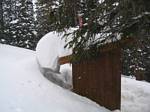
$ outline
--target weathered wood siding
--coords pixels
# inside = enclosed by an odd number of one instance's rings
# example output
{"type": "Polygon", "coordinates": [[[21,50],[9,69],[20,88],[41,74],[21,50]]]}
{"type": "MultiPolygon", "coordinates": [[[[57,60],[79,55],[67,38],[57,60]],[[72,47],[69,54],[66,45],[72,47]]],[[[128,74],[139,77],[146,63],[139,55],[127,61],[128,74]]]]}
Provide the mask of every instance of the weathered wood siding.
{"type": "Polygon", "coordinates": [[[80,95],[85,96],[95,101],[99,104],[108,108],[112,110],[116,109],[120,109],[120,103],[121,97],[120,99],[121,93],[121,59],[120,61],[121,54],[121,50],[117,48],[116,48],[109,51],[109,50],[106,52],[100,52],[100,57],[96,59],[88,61],[84,61],[79,63],[73,63],[73,91],[80,95]]]}

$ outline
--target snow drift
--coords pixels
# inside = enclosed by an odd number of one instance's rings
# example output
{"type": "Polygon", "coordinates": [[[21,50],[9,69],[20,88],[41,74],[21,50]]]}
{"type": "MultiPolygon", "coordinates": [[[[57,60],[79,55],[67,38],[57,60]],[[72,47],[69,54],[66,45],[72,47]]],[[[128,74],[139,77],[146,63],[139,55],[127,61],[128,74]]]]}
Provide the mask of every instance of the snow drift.
{"type": "MultiPolygon", "coordinates": [[[[56,85],[49,81],[41,74],[36,58],[36,53],[33,51],[0,44],[0,77],[1,75],[0,82],[0,112],[110,112],[110,111],[100,106],[88,99],[75,94],[56,85]]],[[[122,93],[121,97],[122,101],[121,108],[121,112],[150,112],[150,84],[146,82],[137,81],[134,79],[122,77],[122,88],[121,93],[122,93]]],[[[64,65],[61,72],[66,72],[71,75],[71,68],[68,72],[69,65],[64,65]]],[[[114,112],[119,112],[118,110],[114,112]]]]}
{"type": "Polygon", "coordinates": [[[36,50],[37,61],[38,61],[40,68],[40,70],[45,77],[54,83],[59,85],[60,86],[68,89],[72,89],[72,77],[71,73],[72,72],[68,73],[67,72],[72,70],[71,66],[69,64],[63,65],[60,68],[60,65],[58,61],[60,57],[72,54],[72,49],[65,48],[64,46],[65,46],[67,42],[64,37],[63,39],[63,34],[59,34],[55,32],[50,32],[41,38],[37,45],[36,50]],[[69,66],[67,67],[63,68],[65,67],[63,66],[69,66]]]}
{"type": "Polygon", "coordinates": [[[59,72],[59,65],[58,61],[59,57],[65,56],[71,54],[72,54],[72,49],[64,48],[65,44],[66,45],[67,42],[64,37],[63,39],[63,34],[59,34],[55,32],[51,32],[47,34],[41,38],[37,45],[36,50],[37,59],[41,67],[46,68],[48,68],[55,72],[59,72]]]}
{"type": "Polygon", "coordinates": [[[121,112],[150,112],[150,83],[139,81],[137,81],[134,79],[122,77],[122,83],[121,88],[122,86],[121,95],[121,101],[122,99],[121,104],[122,102],[121,107],[121,112]]]}
{"type": "Polygon", "coordinates": [[[44,77],[43,76],[39,70],[39,68],[36,59],[36,53],[33,51],[23,49],[0,44],[0,78],[0,111],[3,112],[110,112],[110,111],[100,106],[86,98],[82,97],[62,88],[56,85],[49,81],[44,77]]]}

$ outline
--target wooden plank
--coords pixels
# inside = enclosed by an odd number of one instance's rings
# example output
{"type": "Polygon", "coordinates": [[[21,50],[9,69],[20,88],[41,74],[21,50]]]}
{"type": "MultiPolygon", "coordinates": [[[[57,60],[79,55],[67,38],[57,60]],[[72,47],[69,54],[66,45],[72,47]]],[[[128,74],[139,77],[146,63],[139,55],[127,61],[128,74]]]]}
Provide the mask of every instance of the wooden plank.
{"type": "Polygon", "coordinates": [[[64,56],[59,58],[59,61],[60,65],[66,64],[67,63],[71,63],[71,59],[72,55],[67,55],[69,56],[64,56]]]}

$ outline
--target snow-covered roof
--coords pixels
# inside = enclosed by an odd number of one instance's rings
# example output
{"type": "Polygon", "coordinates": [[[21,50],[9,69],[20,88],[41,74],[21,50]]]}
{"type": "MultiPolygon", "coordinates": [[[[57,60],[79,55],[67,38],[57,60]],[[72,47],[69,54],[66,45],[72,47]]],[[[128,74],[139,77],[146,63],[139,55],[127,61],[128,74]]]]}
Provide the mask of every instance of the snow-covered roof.
{"type": "Polygon", "coordinates": [[[57,71],[59,57],[67,56],[68,55],[72,54],[72,49],[64,48],[65,44],[66,46],[67,41],[64,37],[63,39],[63,34],[59,34],[55,32],[51,32],[47,34],[43,37],[41,39],[38,43],[36,49],[37,59],[39,62],[40,66],[46,68],[50,68],[54,71],[57,71]]]}

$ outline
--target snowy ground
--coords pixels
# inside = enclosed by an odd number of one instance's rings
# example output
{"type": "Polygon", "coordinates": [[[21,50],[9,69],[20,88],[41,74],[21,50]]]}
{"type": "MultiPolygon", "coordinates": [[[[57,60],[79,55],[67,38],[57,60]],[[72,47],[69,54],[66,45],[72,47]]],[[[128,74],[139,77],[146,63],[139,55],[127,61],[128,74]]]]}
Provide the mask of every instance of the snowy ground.
{"type": "MultiPolygon", "coordinates": [[[[0,112],[110,112],[110,111],[83,97],[79,96],[56,85],[52,83],[43,77],[39,70],[36,58],[35,53],[34,51],[27,50],[19,48],[3,45],[0,44],[0,100],[0,112]]],[[[131,79],[123,77],[122,80],[122,108],[121,112],[150,112],[150,83],[136,81],[133,79],[131,79]]]]}
{"type": "Polygon", "coordinates": [[[121,104],[122,111],[120,112],[150,112],[150,83],[139,81],[135,81],[137,80],[133,79],[122,77],[122,89],[121,93],[122,93],[121,97],[122,99],[122,106],[121,104]]]}
{"type": "Polygon", "coordinates": [[[69,91],[63,89],[50,82],[45,78],[42,75],[39,70],[35,55],[35,52],[32,51],[19,48],[2,45],[0,43],[0,97],[0,112],[110,112],[110,111],[104,108],[99,106],[95,103],[87,99],[88,98],[81,97],[69,91]]]}

